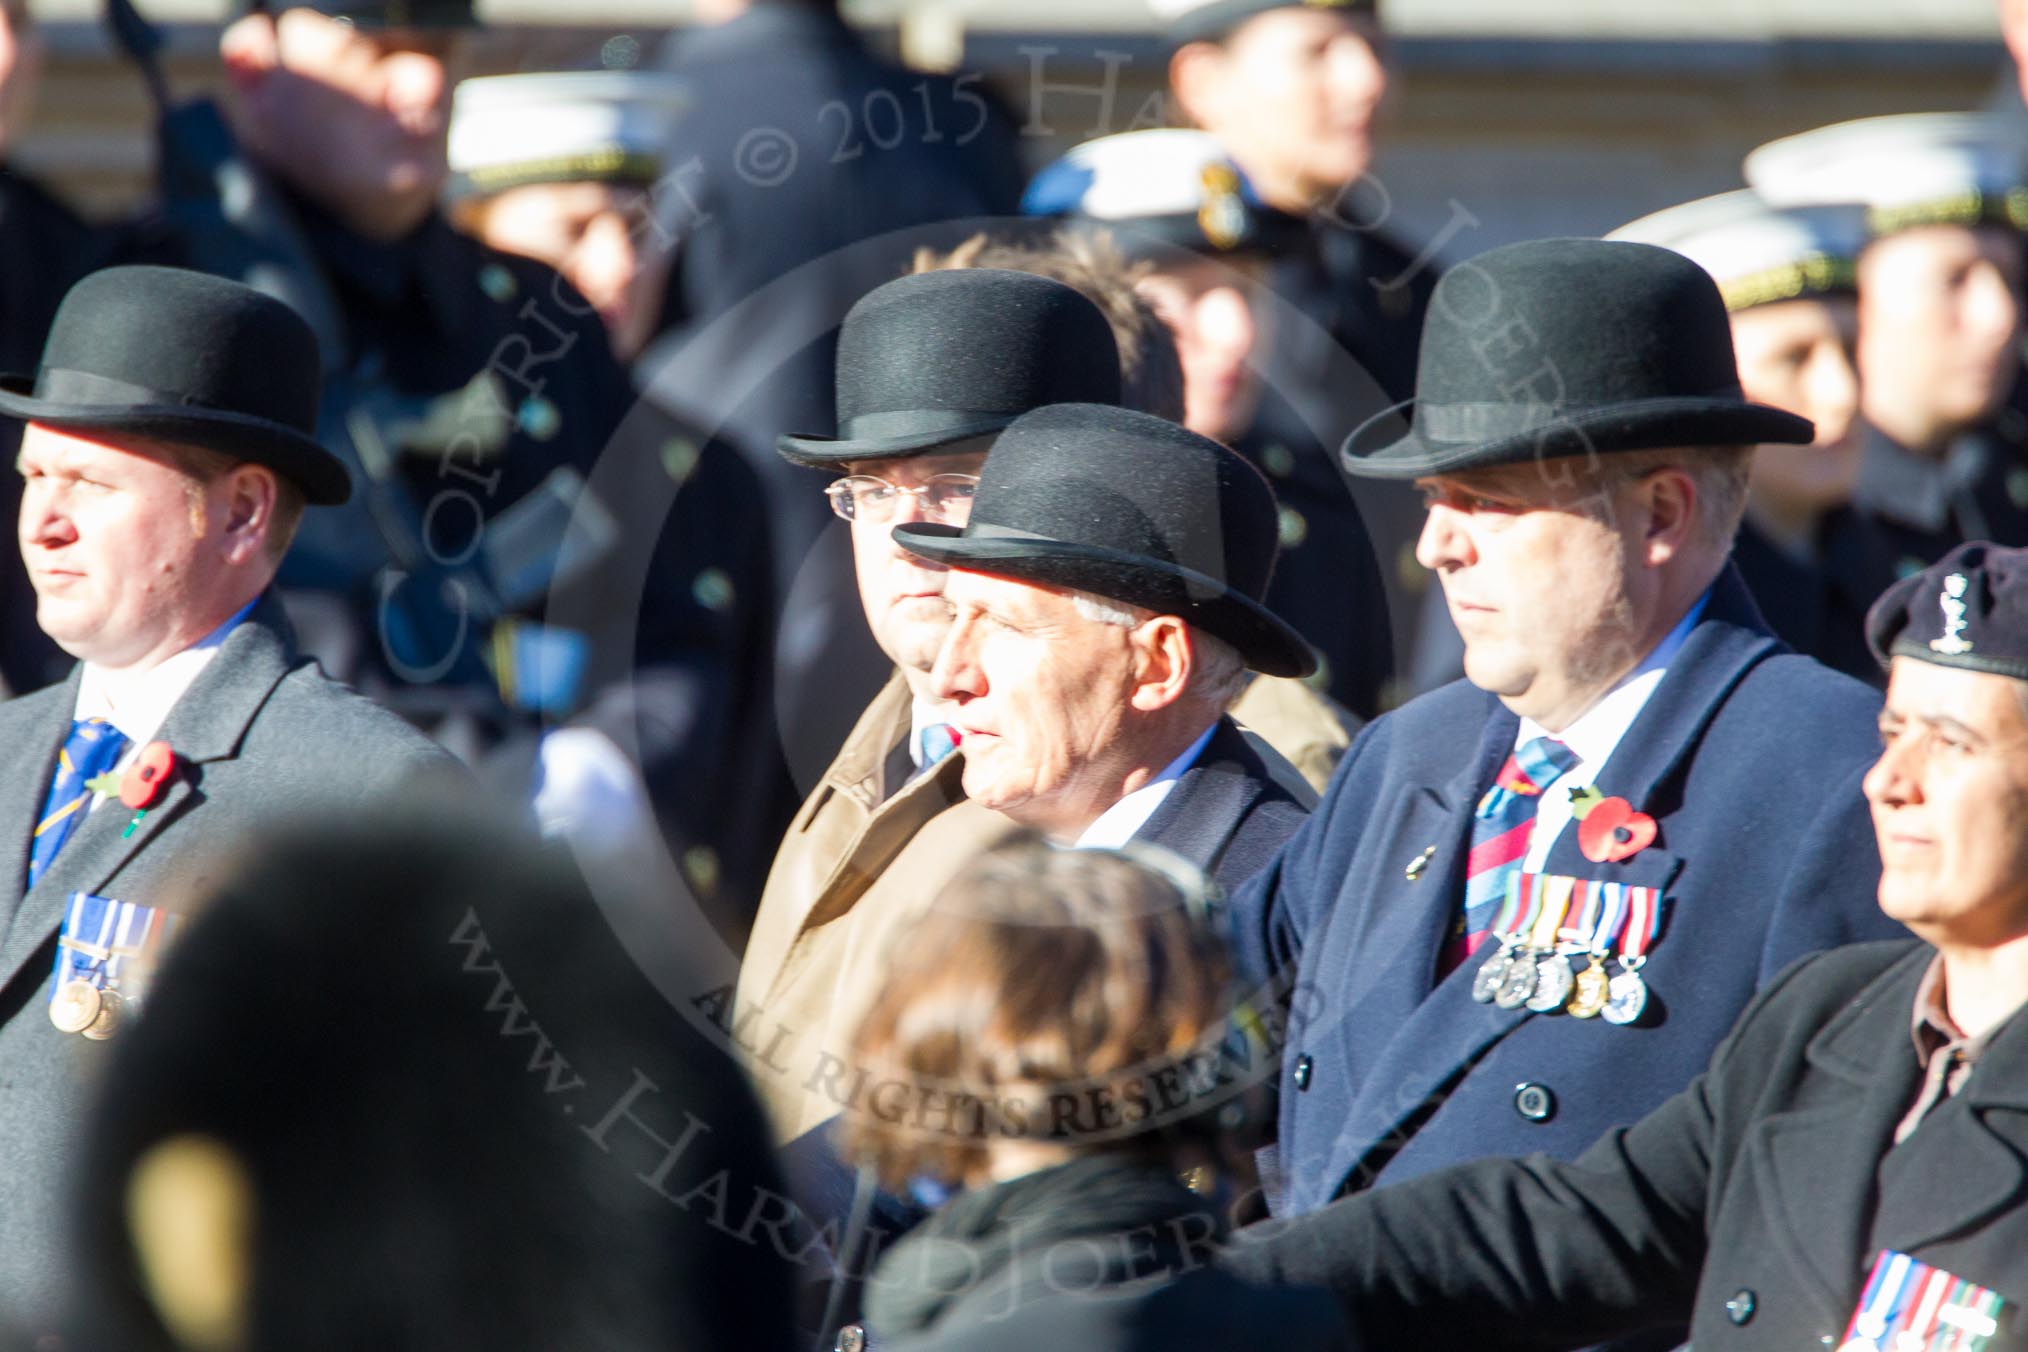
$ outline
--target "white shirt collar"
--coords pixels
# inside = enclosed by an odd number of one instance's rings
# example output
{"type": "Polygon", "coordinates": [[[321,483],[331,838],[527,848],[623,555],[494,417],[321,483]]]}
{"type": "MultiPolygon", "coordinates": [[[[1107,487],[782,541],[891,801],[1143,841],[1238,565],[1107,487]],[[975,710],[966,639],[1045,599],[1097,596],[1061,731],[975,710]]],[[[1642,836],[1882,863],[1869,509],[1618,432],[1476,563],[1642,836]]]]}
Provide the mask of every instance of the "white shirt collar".
{"type": "Polygon", "coordinates": [[[1122,797],[1085,829],[1073,848],[1119,848],[1135,836],[1165,800],[1177,781],[1200,757],[1218,726],[1216,720],[1152,780],[1122,797]]]}
{"type": "Polygon", "coordinates": [[[73,719],[97,717],[107,720],[128,738],[130,745],[121,763],[156,736],[169,713],[210,662],[229,634],[248,617],[256,602],[250,602],[204,638],[136,676],[109,672],[89,662],[84,665],[73,719]]]}
{"type": "Polygon", "coordinates": [[[1557,839],[1571,818],[1568,790],[1592,783],[1632,726],[1704,612],[1710,594],[1708,590],[1632,672],[1561,733],[1550,734],[1531,718],[1521,718],[1513,744],[1517,748],[1540,736],[1552,735],[1576,753],[1578,759],[1566,772],[1543,787],[1528,850],[1521,867],[1528,872],[1540,872],[1557,839]]]}

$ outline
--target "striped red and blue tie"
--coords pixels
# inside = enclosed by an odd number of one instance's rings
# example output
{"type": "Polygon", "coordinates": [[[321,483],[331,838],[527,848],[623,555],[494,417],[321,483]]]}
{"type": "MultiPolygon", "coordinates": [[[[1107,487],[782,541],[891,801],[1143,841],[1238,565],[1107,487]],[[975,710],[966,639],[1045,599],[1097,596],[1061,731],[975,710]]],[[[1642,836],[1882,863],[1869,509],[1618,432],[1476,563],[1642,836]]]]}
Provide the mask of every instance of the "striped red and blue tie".
{"type": "Polygon", "coordinates": [[[1518,747],[1501,768],[1475,811],[1460,931],[1463,945],[1455,961],[1461,961],[1483,942],[1512,876],[1518,873],[1529,846],[1541,791],[1578,762],[1577,753],[1553,737],[1540,736],[1518,747]]]}

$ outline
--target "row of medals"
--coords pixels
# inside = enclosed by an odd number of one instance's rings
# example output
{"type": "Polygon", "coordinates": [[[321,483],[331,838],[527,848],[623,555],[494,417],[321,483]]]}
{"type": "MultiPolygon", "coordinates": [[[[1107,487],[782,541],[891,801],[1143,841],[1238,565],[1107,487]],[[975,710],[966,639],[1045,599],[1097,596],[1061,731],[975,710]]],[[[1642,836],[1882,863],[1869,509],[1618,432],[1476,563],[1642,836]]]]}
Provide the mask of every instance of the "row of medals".
{"type": "Polygon", "coordinates": [[[1551,1013],[1561,1009],[1580,1019],[1601,1016],[1609,1023],[1620,1025],[1635,1023],[1646,1006],[1648,986],[1638,972],[1645,958],[1620,957],[1622,971],[1608,978],[1604,950],[1590,950],[1588,967],[1575,971],[1569,957],[1579,949],[1545,951],[1520,945],[1503,936],[1500,948],[1477,970],[1472,989],[1473,1000],[1507,1009],[1525,1008],[1538,1013],[1551,1013]]]}
{"type": "Polygon", "coordinates": [[[72,978],[61,987],[49,1007],[49,1017],[56,1028],[65,1033],[75,1033],[96,1041],[105,1040],[113,1036],[124,1019],[126,999],[117,989],[101,988],[82,978],[72,978]]]}

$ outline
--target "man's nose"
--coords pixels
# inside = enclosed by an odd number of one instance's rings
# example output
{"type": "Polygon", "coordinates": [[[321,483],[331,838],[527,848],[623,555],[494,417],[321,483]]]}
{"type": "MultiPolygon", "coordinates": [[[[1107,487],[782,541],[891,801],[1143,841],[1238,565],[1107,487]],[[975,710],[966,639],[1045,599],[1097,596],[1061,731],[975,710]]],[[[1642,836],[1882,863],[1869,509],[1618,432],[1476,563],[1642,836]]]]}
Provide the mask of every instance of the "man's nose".
{"type": "Polygon", "coordinates": [[[970,629],[966,622],[958,620],[949,628],[930,672],[931,693],[940,700],[963,702],[985,693],[983,673],[972,659],[970,629]]]}
{"type": "Polygon", "coordinates": [[[55,547],[69,543],[76,538],[75,528],[51,494],[31,487],[24,492],[19,521],[19,536],[22,544],[55,547]]]}
{"type": "Polygon", "coordinates": [[[1455,509],[1440,502],[1428,506],[1425,521],[1416,546],[1416,559],[1421,566],[1432,571],[1440,571],[1449,566],[1466,566],[1473,561],[1469,538],[1455,509]]]}
{"type": "Polygon", "coordinates": [[[1878,758],[1862,779],[1862,791],[1869,802],[1876,806],[1901,806],[1920,800],[1919,780],[1913,758],[1916,754],[1914,747],[1901,739],[1895,737],[1887,742],[1878,758]]]}

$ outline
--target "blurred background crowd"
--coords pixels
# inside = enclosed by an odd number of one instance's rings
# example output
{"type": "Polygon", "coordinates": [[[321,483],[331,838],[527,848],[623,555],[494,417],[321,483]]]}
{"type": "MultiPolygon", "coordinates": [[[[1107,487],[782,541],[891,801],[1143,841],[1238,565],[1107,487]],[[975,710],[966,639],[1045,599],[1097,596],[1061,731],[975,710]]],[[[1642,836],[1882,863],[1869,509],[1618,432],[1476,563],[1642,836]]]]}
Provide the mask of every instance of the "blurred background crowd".
{"type": "MultiPolygon", "coordinates": [[[[867,628],[875,603],[849,525],[872,502],[812,471],[892,432],[881,408],[848,406],[838,327],[866,294],[909,273],[989,267],[1044,274],[1087,294],[1112,323],[1124,403],[1230,446],[1272,484],[1278,561],[1265,600],[1312,651],[1298,733],[1247,717],[1319,789],[1361,725],[1462,675],[1462,645],[1417,548],[1424,506],[1412,485],[1345,474],[1339,447],[1363,423],[1407,427],[1421,331],[1438,277],[1502,243],[1553,236],[1617,237],[1675,248],[1719,282],[1746,398],[1812,419],[1816,443],[1757,458],[1735,560],[1768,624],[1792,647],[1876,686],[1885,682],[1862,631],[1873,598],[1972,540],[2028,544],[2028,116],[2005,38],[2028,46],[2024,0],[1769,0],[1748,4],[1320,0],[1276,7],[1235,0],[572,0],[337,0],[250,9],[202,0],[0,0],[0,369],[32,383],[59,301],[78,278],[109,264],[162,263],[235,277],[287,300],[317,333],[324,375],[319,437],[350,469],[353,501],[307,512],[276,582],[292,625],[324,667],[436,740],[496,790],[652,895],[689,897],[728,954],[741,952],[789,824],[906,655],[867,628]]],[[[406,940],[420,946],[485,924],[528,951],[570,949],[483,843],[413,847],[452,882],[406,940]]],[[[1035,913],[1139,904],[1108,891],[1157,886],[1159,907],[1188,911],[1186,892],[1017,845],[965,881],[1016,936],[1035,913]],[[1085,869],[1036,895],[1020,880],[1085,869]]],[[[0,559],[0,697],[60,681],[72,663],[42,632],[18,557],[0,559]]],[[[626,960],[600,950],[553,994],[617,1058],[702,1063],[607,1036],[623,1015],[587,1007],[581,982],[651,1001],[626,960]]],[[[1031,954],[1040,970],[1190,971],[1203,934],[1180,927],[1127,936],[1158,954],[1031,954]]],[[[278,1055],[272,1101],[233,1105],[249,1143],[314,1110],[278,1055]]],[[[225,1205],[216,1161],[170,1157],[164,1215],[225,1205]]],[[[782,1274],[683,1250],[682,1271],[722,1262],[736,1312],[770,1311],[782,1274]]],[[[1200,1038],[1218,1000],[1184,982],[1149,994],[1182,1046],[1200,1038]]],[[[1041,1019],[1068,1076],[1109,1074],[1113,1041],[1041,1019]]],[[[860,1033],[862,1066],[915,1053],[882,1007],[860,1033]]],[[[927,1167],[877,1133],[854,1143],[898,1183],[927,1167]]],[[[910,987],[936,990],[979,935],[954,931],[910,987]]],[[[1122,1200],[1181,1225],[1196,1205],[1170,1188],[1122,1200]]],[[[665,1257],[638,1197],[614,1209],[642,1225],[643,1283],[665,1257]]],[[[229,982],[173,1019],[237,1019],[229,982]]],[[[386,1196],[447,1161],[398,1160],[387,1145],[386,1196]]],[[[474,1068],[474,1105],[522,1074],[505,1063],[474,1068]]],[[[400,996],[362,988],[333,995],[407,1019],[400,996]]],[[[366,897],[419,886],[413,873],[347,883],[366,897]]],[[[296,855],[289,879],[374,852],[296,855]]],[[[942,1310],[885,1308],[892,1328],[930,1327],[942,1310]]],[[[700,1345],[762,1345],[774,1337],[728,1327],[700,1345]]],[[[498,1292],[501,1274],[458,1272],[449,1287],[498,1292]]],[[[529,1121],[530,1150],[552,1151],[557,1123],[529,1121]]],[[[604,1118],[656,1143],[623,1101],[604,1118]]],[[[1307,1329],[1301,1301],[1258,1317],[1307,1329]]],[[[322,954],[354,935],[295,936],[322,954]]],[[[992,1161],[938,1161],[958,1181],[992,1161]]],[[[314,1285],[317,1255],[279,1278],[314,1285]]],[[[1016,982],[987,1005],[1023,1008],[1016,982]]],[[[569,1316],[530,1298],[528,1320],[569,1316]]]]}
{"type": "MultiPolygon", "coordinates": [[[[283,577],[292,620],[327,668],[398,710],[501,785],[541,787],[541,734],[564,724],[604,734],[633,768],[597,752],[554,767],[574,785],[637,772],[672,860],[736,946],[784,824],[889,670],[853,602],[847,543],[808,470],[774,453],[778,434],[832,430],[834,329],[853,301],[927,251],[1036,238],[1035,217],[1077,217],[1117,226],[1139,290],[1174,332],[1188,425],[1233,444],[1269,474],[1282,501],[1282,556],[1272,598],[1323,659],[1313,683],[1356,721],[1457,675],[1459,648],[1413,549],[1420,514],[1411,489],[1346,480],[1332,460],[1347,429],[1410,396],[1422,306],[1444,264],[1521,237],[1603,234],[1662,209],[1738,188],[1754,147],[1823,124],[1918,110],[1977,110],[1979,123],[1918,127],[1895,154],[1943,183],[1932,200],[1985,193],[1947,245],[1921,202],[1855,283],[1865,221],[1813,224],[1843,271],[1776,293],[1830,296],[1816,320],[1741,318],[1749,394],[1814,416],[1825,454],[1766,470],[1741,554],[1773,623],[1793,645],[1872,680],[1856,619],[1881,585],[1968,537],[2019,538],[2028,491],[2015,380],[2020,270],[2013,140],[2027,120],[1988,4],[1535,7],[1428,0],[1287,16],[1233,47],[1180,43],[1192,4],[844,6],[789,0],[600,5],[330,4],[269,16],[202,4],[52,4],[5,6],[0,367],[31,373],[57,299],[81,272],[109,262],[167,262],[229,273],[283,294],[317,322],[330,385],[323,422],[364,488],[344,512],[312,512],[283,577]],[[1239,237],[1199,232],[1157,261],[1145,241],[1200,183],[1194,151],[1116,135],[1173,126],[1207,129],[1250,214],[1239,237]],[[1914,452],[1911,463],[1858,468],[1869,427],[1914,452]]],[[[10,563],[0,593],[0,677],[17,693],[61,675],[67,662],[35,628],[24,580],[10,563]]],[[[1681,246],[1709,268],[1758,269],[1768,249],[1699,219],[1665,219],[1641,238],[1681,246]]],[[[1850,204],[1882,186],[1847,154],[1844,169],[1767,167],[1767,196],[1850,204]]]]}

